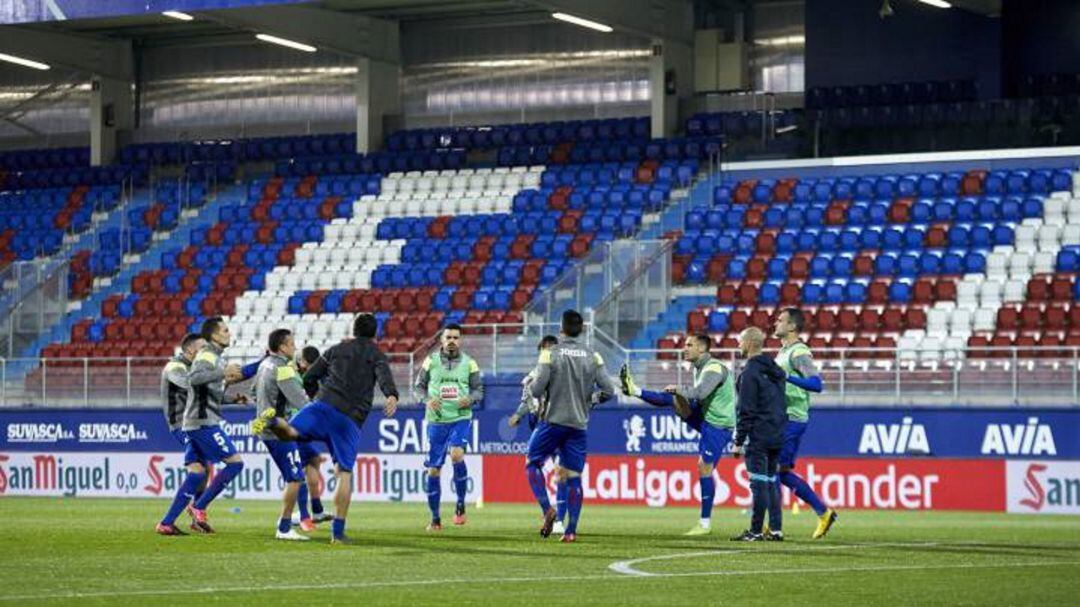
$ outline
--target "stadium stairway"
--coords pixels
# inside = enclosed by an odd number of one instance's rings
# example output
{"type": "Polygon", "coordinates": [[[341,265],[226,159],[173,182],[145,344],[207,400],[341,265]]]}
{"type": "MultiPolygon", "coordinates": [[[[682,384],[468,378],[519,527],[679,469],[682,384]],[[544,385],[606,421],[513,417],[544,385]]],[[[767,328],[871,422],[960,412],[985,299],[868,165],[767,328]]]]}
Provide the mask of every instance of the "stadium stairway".
{"type": "MultiPolygon", "coordinates": [[[[172,246],[173,240],[188,241],[193,230],[209,227],[215,222],[219,206],[243,199],[245,190],[243,185],[234,185],[219,190],[216,196],[212,196],[202,208],[181,218],[179,225],[164,237],[155,239],[148,250],[138,256],[138,260],[125,265],[117,275],[101,283],[96,290],[64,319],[32,344],[21,355],[25,357],[38,357],[45,346],[70,339],[72,327],[86,319],[95,319],[101,316],[103,302],[113,295],[130,292],[132,279],[141,272],[158,267],[161,254],[172,246]]],[[[122,219],[122,210],[115,213],[101,228],[118,228],[122,219]]],[[[133,206],[149,202],[149,193],[144,190],[137,193],[133,206]]]]}

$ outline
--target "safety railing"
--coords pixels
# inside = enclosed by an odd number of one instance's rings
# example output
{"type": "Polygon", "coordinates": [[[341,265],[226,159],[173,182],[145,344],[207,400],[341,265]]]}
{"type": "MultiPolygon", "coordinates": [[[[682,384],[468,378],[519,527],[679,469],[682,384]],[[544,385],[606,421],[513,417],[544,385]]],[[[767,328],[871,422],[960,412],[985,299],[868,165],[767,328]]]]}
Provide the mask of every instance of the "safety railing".
{"type": "MultiPolygon", "coordinates": [[[[1080,406],[1080,347],[1004,347],[957,350],[925,350],[856,348],[819,350],[814,353],[825,385],[824,392],[814,396],[814,403],[841,406],[1080,406]]],[[[120,358],[36,359],[0,359],[0,407],[155,407],[160,403],[160,374],[166,358],[120,358]]],[[[556,332],[551,324],[465,325],[463,347],[478,363],[487,378],[523,373],[536,365],[536,345],[543,335],[556,332]]],[[[693,369],[680,350],[626,350],[600,331],[591,329],[581,338],[604,355],[609,374],[616,375],[621,364],[628,364],[640,386],[662,388],[668,385],[687,385],[693,382],[693,369]]],[[[389,355],[393,376],[405,401],[415,403],[420,399],[410,390],[423,357],[437,345],[434,341],[413,353],[389,355]]],[[[712,353],[737,373],[744,362],[735,350],[720,350],[712,353]]],[[[229,392],[243,392],[250,388],[249,383],[233,386],[229,392]]]]}
{"type": "Polygon", "coordinates": [[[583,258],[550,285],[523,310],[529,320],[537,322],[557,322],[564,309],[572,308],[583,311],[599,305],[604,298],[631,276],[642,268],[645,260],[651,260],[656,250],[668,245],[664,240],[617,240],[601,243],[595,247],[583,258]]]}

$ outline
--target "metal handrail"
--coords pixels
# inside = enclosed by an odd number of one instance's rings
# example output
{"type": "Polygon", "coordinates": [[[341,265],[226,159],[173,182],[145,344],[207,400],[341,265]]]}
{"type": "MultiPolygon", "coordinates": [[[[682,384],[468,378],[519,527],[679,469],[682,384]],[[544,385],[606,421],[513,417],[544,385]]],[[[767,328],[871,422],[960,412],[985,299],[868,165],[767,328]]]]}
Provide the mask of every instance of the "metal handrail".
{"type": "MultiPolygon", "coordinates": [[[[1024,404],[1039,404],[1080,406],[1080,346],[1025,347],[976,347],[929,352],[925,350],[878,348],[820,348],[814,352],[827,389],[815,402],[838,405],[875,404],[890,406],[922,404],[1014,406],[1024,404]]],[[[169,359],[165,357],[65,358],[0,359],[0,406],[157,406],[160,367],[169,359]]],[[[464,349],[474,355],[487,375],[524,372],[535,364],[535,338],[555,331],[551,323],[506,323],[464,326],[464,349]]],[[[619,364],[628,364],[646,385],[690,383],[691,368],[679,349],[628,349],[618,344],[597,327],[591,327],[584,336],[588,343],[606,353],[609,373],[619,364]]],[[[418,359],[428,353],[421,349],[413,352],[388,354],[395,377],[412,387],[418,359]]],[[[717,349],[712,354],[738,371],[743,364],[737,350],[717,349]]]]}

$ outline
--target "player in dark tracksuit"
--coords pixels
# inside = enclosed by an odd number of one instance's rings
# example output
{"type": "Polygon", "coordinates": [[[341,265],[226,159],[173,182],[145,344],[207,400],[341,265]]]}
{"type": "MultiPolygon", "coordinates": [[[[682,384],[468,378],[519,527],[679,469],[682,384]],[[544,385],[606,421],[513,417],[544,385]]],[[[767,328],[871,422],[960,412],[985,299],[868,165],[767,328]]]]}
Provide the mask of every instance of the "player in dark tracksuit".
{"type": "Polygon", "coordinates": [[[786,375],[770,356],[763,354],[764,334],[759,328],[751,327],[743,331],[739,340],[740,350],[748,362],[737,380],[738,401],[736,429],[733,452],[736,457],[744,453],[753,497],[753,511],[750,528],[731,540],[740,541],[783,540],[782,527],[782,505],[773,496],[772,485],[776,483],[781,449],[784,443],[784,431],[787,420],[785,390],[786,375]],[[766,510],[768,510],[770,533],[766,536],[761,533],[766,510]]]}

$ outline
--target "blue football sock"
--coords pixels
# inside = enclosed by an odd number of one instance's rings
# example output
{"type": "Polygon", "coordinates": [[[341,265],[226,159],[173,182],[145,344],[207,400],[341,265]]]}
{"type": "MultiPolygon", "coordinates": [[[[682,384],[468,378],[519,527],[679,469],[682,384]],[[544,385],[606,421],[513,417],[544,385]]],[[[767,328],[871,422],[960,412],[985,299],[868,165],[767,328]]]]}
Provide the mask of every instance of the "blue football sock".
{"type": "Polygon", "coordinates": [[[674,407],[674,395],[664,392],[656,392],[642,389],[640,398],[648,404],[659,407],[674,407]]]}
{"type": "Polygon", "coordinates": [[[195,502],[194,507],[201,510],[205,509],[244,468],[244,464],[241,460],[240,462],[227,463],[224,469],[215,476],[206,490],[195,502]]]}
{"type": "Polygon", "coordinates": [[[556,520],[561,522],[565,519],[567,508],[567,500],[568,486],[566,481],[559,481],[556,485],[556,520]]]}
{"type": "Polygon", "coordinates": [[[457,506],[464,506],[468,485],[468,471],[465,461],[461,461],[453,463],[454,479],[454,485],[457,498],[457,506]]]}
{"type": "Polygon", "coordinates": [[[580,476],[570,477],[567,481],[567,498],[568,522],[566,528],[566,534],[576,534],[576,530],[583,503],[583,490],[580,476]]]}
{"type": "Polygon", "coordinates": [[[291,520],[287,518],[280,518],[277,529],[281,533],[288,533],[291,527],[291,520]]]}
{"type": "Polygon", "coordinates": [[[195,492],[205,478],[205,473],[201,472],[189,472],[178,490],[176,495],[165,516],[161,522],[164,524],[174,524],[176,519],[184,510],[188,504],[194,497],[195,492]]]}
{"type": "Polygon", "coordinates": [[[319,515],[323,513],[323,506],[320,498],[316,497],[310,497],[311,506],[311,510],[315,515],[319,515]]]}
{"type": "Polygon", "coordinates": [[[531,489],[543,513],[546,513],[551,507],[543,472],[540,467],[534,464],[529,464],[526,469],[528,481],[531,489]]]}
{"type": "Polygon", "coordinates": [[[301,481],[299,487],[297,498],[297,504],[301,520],[312,518],[308,509],[308,503],[309,491],[306,482],[301,481]]]}
{"type": "Polygon", "coordinates": [[[789,471],[779,473],[779,481],[793,491],[797,497],[812,507],[812,508],[819,517],[826,512],[827,508],[818,496],[809,485],[807,482],[794,472],[789,471]]]}
{"type": "Polygon", "coordinates": [[[332,522],[332,537],[337,538],[343,537],[345,533],[345,519],[338,518],[334,518],[332,522]]]}
{"type": "Polygon", "coordinates": [[[428,475],[427,477],[427,485],[426,489],[429,508],[432,516],[432,520],[440,520],[441,482],[440,477],[428,475]]]}
{"type": "Polygon", "coordinates": [[[699,482],[701,498],[701,518],[706,520],[711,518],[711,514],[713,507],[713,503],[715,496],[716,487],[715,480],[711,475],[699,477],[699,482]]]}

